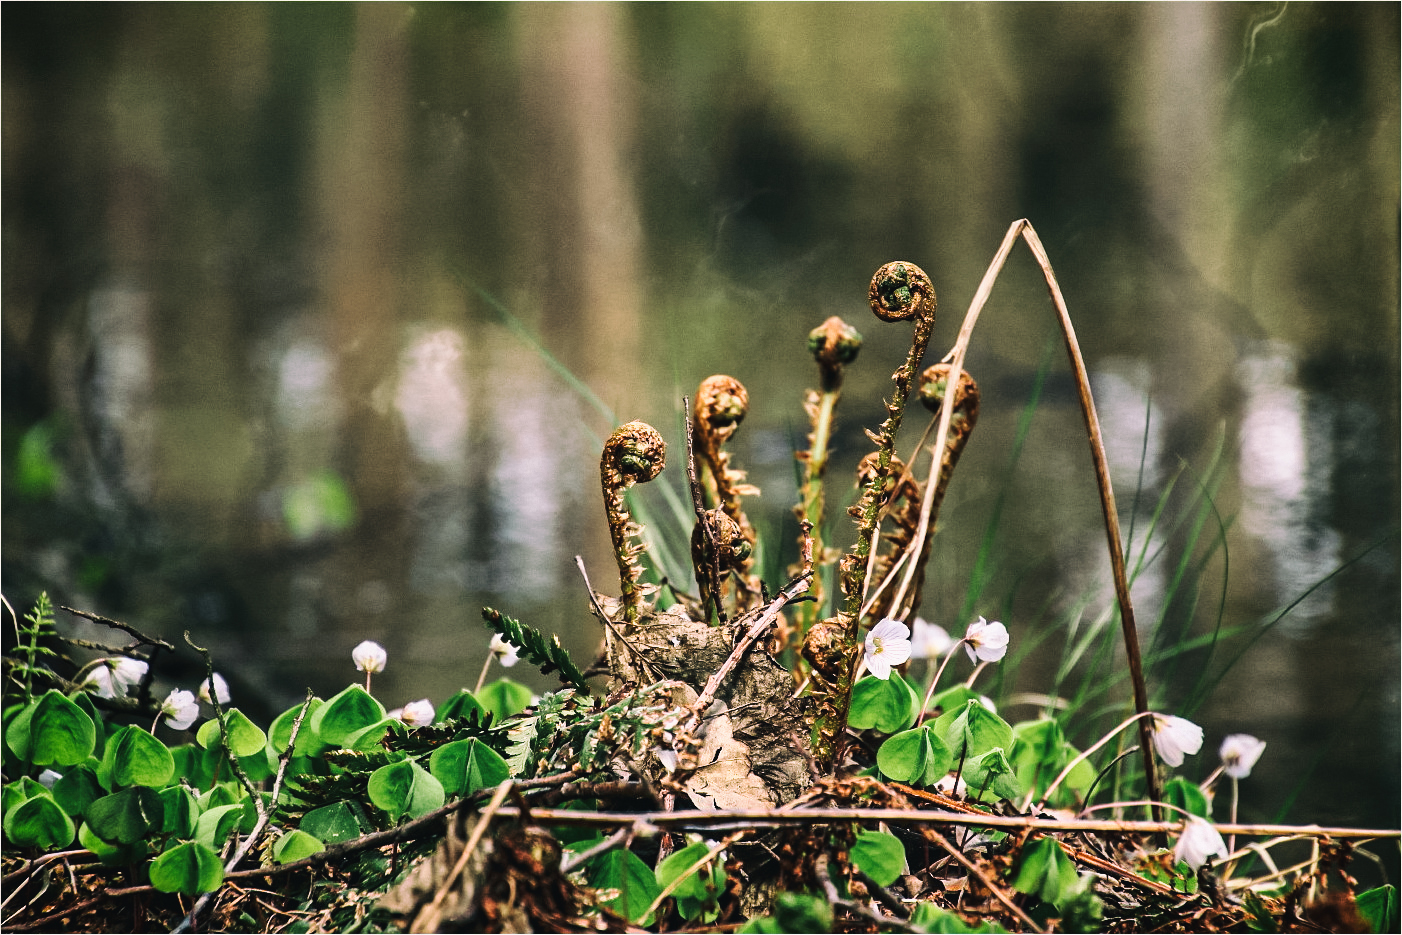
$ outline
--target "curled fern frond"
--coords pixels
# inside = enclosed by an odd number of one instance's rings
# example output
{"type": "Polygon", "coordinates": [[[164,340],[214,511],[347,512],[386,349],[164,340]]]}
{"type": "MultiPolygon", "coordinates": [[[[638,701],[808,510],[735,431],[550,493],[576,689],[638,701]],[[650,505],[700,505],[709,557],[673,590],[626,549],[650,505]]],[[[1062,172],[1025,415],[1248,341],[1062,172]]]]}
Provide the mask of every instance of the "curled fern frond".
{"type": "Polygon", "coordinates": [[[540,632],[492,608],[484,607],[482,611],[483,618],[488,627],[519,648],[521,656],[538,667],[542,675],[558,670],[563,681],[583,691],[588,692],[587,681],[559,640],[557,635],[548,640],[540,632]]]}

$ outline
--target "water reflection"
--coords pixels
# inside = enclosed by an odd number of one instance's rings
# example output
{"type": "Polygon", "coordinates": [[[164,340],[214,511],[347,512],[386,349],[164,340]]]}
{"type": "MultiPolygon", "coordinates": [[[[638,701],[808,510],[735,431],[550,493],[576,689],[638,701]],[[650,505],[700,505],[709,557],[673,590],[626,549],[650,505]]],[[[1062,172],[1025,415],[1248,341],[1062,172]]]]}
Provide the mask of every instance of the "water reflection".
{"type": "Polygon", "coordinates": [[[1240,522],[1269,556],[1267,591],[1290,600],[1314,588],[1283,621],[1284,632],[1298,634],[1333,610],[1333,583],[1323,580],[1341,563],[1341,537],[1323,520],[1331,493],[1333,412],[1327,401],[1310,395],[1298,385],[1295,350],[1282,342],[1267,342],[1241,358],[1238,371],[1244,397],[1238,469],[1242,490],[1240,522]]]}

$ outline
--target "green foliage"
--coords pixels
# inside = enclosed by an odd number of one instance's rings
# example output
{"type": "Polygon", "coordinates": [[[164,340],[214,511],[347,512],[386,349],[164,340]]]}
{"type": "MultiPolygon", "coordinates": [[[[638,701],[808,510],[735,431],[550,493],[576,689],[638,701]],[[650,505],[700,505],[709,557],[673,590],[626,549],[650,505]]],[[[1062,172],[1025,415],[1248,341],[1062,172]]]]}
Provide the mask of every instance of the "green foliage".
{"type": "Polygon", "coordinates": [[[325,849],[325,844],[312,835],[303,830],[297,829],[285,833],[273,844],[273,858],[279,864],[291,863],[311,856],[325,849]]]}
{"type": "MultiPolygon", "coordinates": [[[[1058,722],[1048,717],[1032,721],[1021,722],[1013,726],[1013,744],[1010,757],[1019,785],[1024,789],[1032,789],[1036,798],[1040,800],[1049,785],[1073,759],[1079,755],[1079,751],[1067,742],[1058,722]]],[[[1088,760],[1082,760],[1071,772],[1054,793],[1051,806],[1065,806],[1075,803],[1078,795],[1087,792],[1095,779],[1095,769],[1088,760]]]]}
{"type": "Polygon", "coordinates": [[[634,924],[651,925],[652,919],[647,911],[661,890],[656,874],[645,862],[626,849],[613,849],[595,857],[586,864],[585,875],[590,886],[601,891],[617,891],[617,895],[599,900],[601,904],[634,924]]]}
{"type": "Polygon", "coordinates": [[[955,913],[941,908],[931,902],[922,902],[917,904],[911,914],[910,921],[911,925],[926,933],[947,933],[947,935],[985,935],[985,933],[1005,933],[1006,929],[991,921],[985,921],[971,926],[955,913]]]}
{"type": "Polygon", "coordinates": [[[528,687],[512,680],[500,678],[482,688],[477,695],[477,702],[499,722],[504,720],[525,710],[531,704],[532,692],[528,687]]]}
{"type": "Polygon", "coordinates": [[[41,640],[51,639],[56,635],[52,603],[46,591],[40,593],[33,608],[24,615],[22,622],[18,623],[19,644],[17,648],[17,656],[13,661],[16,673],[22,677],[24,703],[32,702],[33,675],[48,672],[40,666],[40,659],[56,657],[57,653],[47,645],[41,645],[41,640]]]}
{"type": "Polygon", "coordinates": [[[677,910],[686,921],[708,924],[719,916],[718,896],[724,890],[725,874],[718,855],[697,870],[692,867],[707,856],[710,850],[704,841],[698,839],[665,858],[656,869],[656,878],[660,888],[665,889],[676,881],[681,881],[671,893],[677,902],[677,910]]]}
{"type": "Polygon", "coordinates": [[[900,877],[905,870],[905,855],[904,844],[887,832],[859,831],[849,851],[849,858],[856,867],[880,886],[888,886],[900,877]]]}
{"type": "Polygon", "coordinates": [[[1173,777],[1164,786],[1164,801],[1199,817],[1210,820],[1210,803],[1207,797],[1197,785],[1181,777],[1173,777]]]}
{"type": "Polygon", "coordinates": [[[371,774],[367,789],[370,800],[377,807],[385,811],[396,821],[406,817],[415,818],[441,807],[445,801],[444,785],[430,773],[411,760],[402,760],[381,767],[371,774]]]}
{"type": "Polygon", "coordinates": [[[980,799],[985,798],[985,793],[991,793],[994,799],[1016,799],[1025,791],[1002,747],[995,747],[964,763],[963,776],[968,787],[976,792],[980,799]]]}
{"type": "Polygon", "coordinates": [[[326,745],[338,747],[344,745],[349,738],[365,728],[378,724],[384,720],[386,712],[383,706],[359,685],[352,684],[317,708],[310,716],[310,730],[326,745]]]}
{"type": "Polygon", "coordinates": [[[1044,902],[1055,904],[1066,894],[1071,892],[1078,884],[1078,875],[1074,865],[1056,840],[1049,836],[1042,836],[1024,846],[1012,884],[1017,891],[1037,897],[1044,902]]]}
{"type": "Polygon", "coordinates": [[[972,760],[995,748],[1007,750],[1012,748],[1012,728],[1002,718],[990,711],[975,699],[969,699],[963,706],[947,711],[935,721],[934,729],[941,736],[955,759],[972,760]]]}
{"type": "Polygon", "coordinates": [[[72,820],[60,805],[48,794],[37,794],[6,809],[3,820],[4,834],[13,845],[20,847],[36,847],[45,850],[57,850],[65,848],[73,841],[76,831],[72,820]]]}
{"type": "Polygon", "coordinates": [[[920,696],[898,672],[892,672],[889,679],[883,680],[870,675],[862,679],[854,687],[848,722],[850,727],[857,729],[874,728],[884,734],[895,734],[910,727],[915,722],[920,696]]]}
{"type": "Polygon", "coordinates": [[[217,854],[203,843],[192,841],[180,844],[157,857],[150,867],[150,882],[156,889],[170,893],[196,894],[215,891],[222,884],[224,873],[217,854]]]}
{"type": "Polygon", "coordinates": [[[13,718],[6,730],[6,743],[16,755],[37,766],[70,766],[84,762],[92,753],[96,744],[96,731],[93,721],[79,706],[56,689],[50,689],[13,718]]]}
{"type": "Polygon", "coordinates": [[[497,753],[476,737],[450,743],[434,751],[429,760],[430,772],[442,785],[447,794],[457,796],[469,795],[480,790],[494,787],[507,778],[510,774],[507,762],[497,753]]]}
{"type": "Polygon", "coordinates": [[[877,764],[882,773],[898,781],[920,786],[932,786],[947,774],[954,761],[952,751],[935,729],[928,724],[887,738],[878,750],[877,764]]]}
{"type": "MultiPolygon", "coordinates": [[[[267,741],[267,735],[241,712],[236,708],[224,710],[224,720],[228,735],[228,748],[235,757],[242,758],[252,756],[262,751],[267,741]]],[[[201,726],[196,736],[197,742],[206,749],[216,748],[221,742],[221,732],[219,719],[210,719],[201,726]]]]}
{"type": "Polygon", "coordinates": [[[1396,932],[1402,929],[1402,917],[1399,913],[1399,905],[1396,887],[1388,884],[1358,894],[1356,901],[1359,912],[1369,924],[1374,933],[1396,932]]]}
{"type": "Polygon", "coordinates": [[[765,935],[786,935],[790,933],[819,933],[833,931],[833,917],[831,905],[824,899],[807,894],[784,891],[776,895],[773,914],[752,920],[737,930],[742,933],[761,933],[765,935]]]}
{"type": "Polygon", "coordinates": [[[327,844],[334,844],[348,841],[360,836],[364,831],[349,803],[344,800],[309,811],[302,817],[299,827],[303,831],[327,844]]]}
{"type": "Polygon", "coordinates": [[[174,759],[167,746],[145,730],[132,726],[119,728],[108,740],[100,771],[108,780],[109,787],[143,786],[159,789],[169,782],[174,772],[174,759]]]}
{"type": "Polygon", "coordinates": [[[547,641],[540,632],[492,608],[483,608],[482,615],[487,626],[520,650],[521,657],[537,666],[543,675],[558,670],[563,681],[581,691],[588,691],[587,680],[561,644],[557,634],[547,641]]]}
{"type": "Polygon", "coordinates": [[[160,828],[164,822],[164,809],[160,794],[155,790],[142,786],[133,786],[94,801],[85,812],[85,818],[94,834],[110,844],[133,844],[143,839],[151,830],[160,828]]]}

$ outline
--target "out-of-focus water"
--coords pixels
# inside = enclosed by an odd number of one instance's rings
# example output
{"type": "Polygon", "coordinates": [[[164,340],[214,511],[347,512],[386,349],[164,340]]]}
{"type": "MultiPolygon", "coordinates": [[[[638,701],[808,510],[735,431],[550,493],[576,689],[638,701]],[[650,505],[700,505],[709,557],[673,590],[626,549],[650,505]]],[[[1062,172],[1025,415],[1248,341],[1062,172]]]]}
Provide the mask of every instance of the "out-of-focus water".
{"type": "MultiPolygon", "coordinates": [[[[1132,557],[1150,556],[1133,589],[1149,651],[1221,626],[1228,640],[1152,666],[1157,697],[1206,725],[1208,743],[1189,775],[1206,776],[1223,734],[1250,731],[1270,745],[1243,794],[1243,817],[1386,826],[1398,824],[1398,11],[1395,5],[242,5],[7,5],[3,13],[5,594],[19,606],[40,590],[174,638],[185,628],[213,650],[246,707],[290,705],[309,683],[326,695],[352,679],[351,646],[372,637],[390,649],[375,691],[391,706],[473,684],[487,647],[478,612],[487,603],[561,638],[586,660],[599,639],[573,559],[582,554],[598,588],[614,589],[595,463],[611,421],[530,342],[536,340],[619,420],[647,419],[673,444],[669,481],[681,491],[680,398],[711,372],[729,373],[748,385],[753,407],[732,448],[763,493],[749,511],[776,542],[793,543],[794,448],[807,432],[801,393],[817,379],[804,338],[825,317],[839,313],[867,336],[840,409],[830,499],[840,504],[910,335],[866,311],[867,280],[884,261],[908,259],[931,273],[942,301],[931,358],[944,353],[1009,222],[1027,216],[1050,252],[1091,370],[1132,557]]],[[[1088,623],[1111,601],[1101,522],[1080,417],[1040,272],[1018,247],[993,291],[966,364],[982,384],[982,418],[949,492],[922,614],[960,632],[971,613],[1001,619],[1032,652],[1004,689],[1047,692],[1066,637],[1049,629],[1081,604],[1088,623]],[[1022,446],[1018,428],[1045,360],[1050,366],[1022,446]]],[[[657,533],[679,539],[665,499],[645,489],[657,533]]],[[[788,553],[765,566],[776,586],[788,553]]]]}

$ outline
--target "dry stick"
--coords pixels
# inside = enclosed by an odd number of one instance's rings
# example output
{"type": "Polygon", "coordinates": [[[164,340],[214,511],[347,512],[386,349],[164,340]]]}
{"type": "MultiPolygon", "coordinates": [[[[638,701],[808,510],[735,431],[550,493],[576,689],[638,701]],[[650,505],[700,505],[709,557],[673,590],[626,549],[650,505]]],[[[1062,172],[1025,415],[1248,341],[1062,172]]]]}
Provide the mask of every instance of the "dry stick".
{"type": "MultiPolygon", "coordinates": [[[[780,826],[851,821],[917,825],[931,823],[1052,833],[1065,832],[1142,833],[1180,832],[1182,821],[1144,821],[1073,819],[1050,819],[918,809],[782,808],[647,813],[601,812],[531,808],[531,819],[545,825],[616,826],[631,824],[642,818],[655,826],[682,826],[711,827],[742,824],[747,827],[780,826]]],[[[1402,839],[1402,830],[1263,824],[1212,823],[1219,832],[1258,837],[1293,835],[1355,839],[1402,839]]],[[[501,818],[519,818],[519,809],[508,805],[497,812],[501,818]]],[[[244,870],[243,875],[255,875],[244,870]]]]}
{"type": "Polygon", "coordinates": [[[489,803],[482,813],[461,854],[450,872],[437,891],[430,905],[420,912],[419,916],[428,913],[436,913],[445,899],[449,890],[463,870],[497,811],[511,790],[514,783],[510,778],[499,783],[489,803]]]}
{"type": "MultiPolygon", "coordinates": [[[[995,882],[957,848],[935,830],[923,829],[924,836],[934,841],[952,857],[980,880],[993,896],[1033,931],[1040,931],[1038,925],[998,887],[995,882]]],[[[1050,927],[1045,930],[1051,932],[1050,927]]]]}
{"type": "Polygon", "coordinates": [[[103,625],[121,630],[129,634],[143,643],[162,648],[173,653],[175,649],[173,645],[161,638],[148,636],[129,625],[91,612],[79,610],[65,605],[59,605],[59,609],[103,625]]]}
{"type": "MultiPolygon", "coordinates": [[[[1117,599],[1121,613],[1122,632],[1133,685],[1136,712],[1140,715],[1140,743],[1150,798],[1158,802],[1162,797],[1153,756],[1151,723],[1141,716],[1149,711],[1146,685],[1126,572],[1117,512],[1103,441],[1088,376],[1066,303],[1043,245],[1029,221],[1021,218],[1010,226],[976,292],[950,355],[949,389],[942,404],[936,434],[936,452],[942,451],[947,439],[959,378],[973,328],[1000,272],[1019,236],[1026,242],[1043,273],[1060,324],[1077,387],[1088,436],[1101,501],[1117,599]]],[[[922,541],[928,529],[931,498],[927,497],[922,509],[920,526],[911,547],[922,541]]],[[[913,562],[908,566],[893,607],[898,607],[916,570],[913,562]]],[[[931,469],[931,484],[936,482],[941,458],[935,456],[931,469]]]]}

